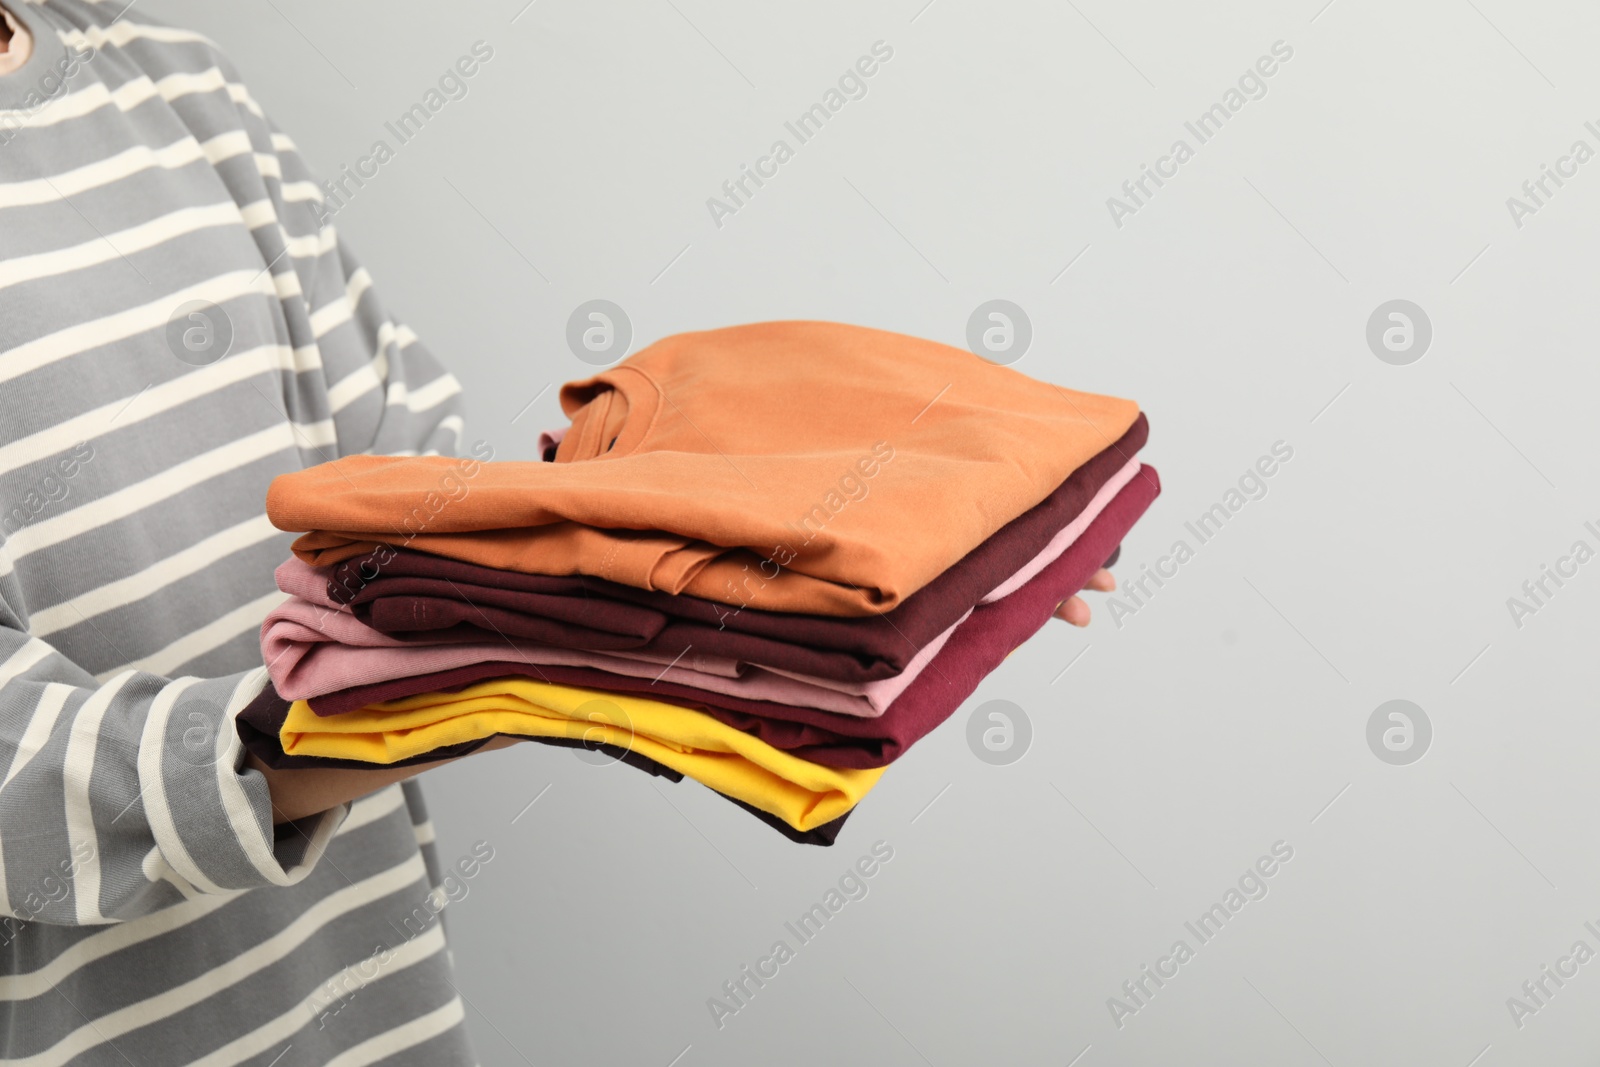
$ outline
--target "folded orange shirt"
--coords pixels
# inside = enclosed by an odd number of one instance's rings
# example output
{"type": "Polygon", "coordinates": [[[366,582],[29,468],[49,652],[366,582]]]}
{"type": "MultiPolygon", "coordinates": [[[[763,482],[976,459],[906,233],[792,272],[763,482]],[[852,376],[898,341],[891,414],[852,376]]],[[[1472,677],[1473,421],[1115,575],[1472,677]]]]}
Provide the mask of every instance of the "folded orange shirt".
{"type": "Polygon", "coordinates": [[[854,616],[886,612],[1055,489],[1078,467],[1121,437],[1139,415],[1132,401],[1062,389],[940,343],[865,328],[821,322],[777,322],[678,335],[656,342],[603,374],[564,386],[560,402],[573,423],[551,463],[353,455],[275,479],[268,494],[268,515],[281,530],[310,531],[295,542],[296,555],[315,566],[337,562],[387,543],[502,569],[545,575],[587,574],[627,585],[772,611],[854,616]]]}

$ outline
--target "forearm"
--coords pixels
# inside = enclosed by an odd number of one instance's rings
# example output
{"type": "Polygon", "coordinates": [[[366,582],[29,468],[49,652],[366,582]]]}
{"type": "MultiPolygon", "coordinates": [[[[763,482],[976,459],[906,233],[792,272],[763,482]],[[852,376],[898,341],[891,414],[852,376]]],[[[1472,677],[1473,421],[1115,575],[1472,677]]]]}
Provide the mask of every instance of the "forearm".
{"type": "MultiPolygon", "coordinates": [[[[435,767],[454,761],[449,759],[400,767],[365,769],[328,768],[298,769],[273,769],[251,754],[246,765],[261,773],[268,783],[275,824],[299,820],[370,794],[389,785],[409,779],[435,767]]],[[[512,737],[496,737],[472,754],[508,747],[521,739],[512,737]]]]}

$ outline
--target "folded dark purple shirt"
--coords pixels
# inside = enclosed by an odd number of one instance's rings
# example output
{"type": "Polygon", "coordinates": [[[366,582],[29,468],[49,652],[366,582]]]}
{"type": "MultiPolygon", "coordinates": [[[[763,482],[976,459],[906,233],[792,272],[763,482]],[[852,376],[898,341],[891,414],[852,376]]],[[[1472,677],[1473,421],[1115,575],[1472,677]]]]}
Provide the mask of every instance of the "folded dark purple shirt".
{"type": "MultiPolygon", "coordinates": [[[[436,640],[441,629],[472,629],[477,637],[516,636],[572,648],[649,651],[671,658],[687,650],[827,678],[859,683],[898,675],[919,651],[1041,550],[1089,504],[1095,495],[1146,443],[1149,426],[1143,413],[1120,439],[1088,461],[1042,502],[1015,519],[895,609],[882,615],[845,618],[741,609],[703,599],[629,587],[586,576],[552,577],[498,570],[400,548],[386,548],[332,567],[329,593],[374,628],[389,634],[436,640]]],[[[1095,567],[1106,564],[1117,550],[1117,539],[1097,545],[1095,567]]]]}

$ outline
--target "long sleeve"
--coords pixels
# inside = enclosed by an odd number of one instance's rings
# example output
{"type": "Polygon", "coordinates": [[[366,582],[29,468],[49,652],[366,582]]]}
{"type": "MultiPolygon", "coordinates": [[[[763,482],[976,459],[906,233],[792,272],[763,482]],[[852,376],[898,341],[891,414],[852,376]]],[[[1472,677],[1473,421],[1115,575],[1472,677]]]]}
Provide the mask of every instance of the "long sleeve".
{"type": "MultiPolygon", "coordinates": [[[[201,893],[220,893],[296,882],[313,866],[344,813],[342,808],[275,832],[263,777],[239,770],[242,749],[231,726],[233,714],[261,688],[264,669],[213,679],[167,679],[128,669],[101,684],[47,642],[27,636],[4,596],[0,595],[0,913],[14,920],[83,925],[132,918],[201,893]]],[[[0,919],[0,943],[10,939],[15,923],[0,919]]],[[[12,579],[0,579],[1,595],[12,579]]]]}
{"type": "Polygon", "coordinates": [[[374,286],[372,277],[340,235],[334,220],[341,191],[331,183],[319,184],[289,137],[263,118],[272,162],[260,170],[276,224],[257,228],[256,235],[264,259],[279,262],[279,287],[298,365],[320,378],[320,388],[299,390],[290,399],[304,409],[304,418],[330,420],[337,456],[363,452],[386,455],[454,454],[463,430],[459,382],[438,363],[409,327],[392,317],[374,286]],[[283,284],[292,264],[293,283],[283,284]]]}

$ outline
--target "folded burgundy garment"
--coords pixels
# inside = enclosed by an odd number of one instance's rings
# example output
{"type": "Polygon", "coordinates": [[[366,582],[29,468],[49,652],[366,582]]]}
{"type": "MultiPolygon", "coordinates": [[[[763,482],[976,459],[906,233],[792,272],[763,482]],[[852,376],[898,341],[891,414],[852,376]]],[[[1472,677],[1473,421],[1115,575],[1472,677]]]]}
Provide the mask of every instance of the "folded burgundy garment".
{"type": "Polygon", "coordinates": [[[309,700],[313,711],[323,715],[337,714],[370,704],[420,693],[458,689],[490,676],[524,675],[559,684],[638,694],[702,711],[795,756],[833,768],[884,767],[945,720],[1010,653],[1047,623],[1060,603],[1081,589],[1161,491],[1157,472],[1146,464],[1065,552],[1014,593],[979,607],[956,629],[937,656],[879,718],[864,718],[725,696],[664,682],[626,677],[592,669],[493,662],[349,689],[309,700]]]}
{"type": "MultiPolygon", "coordinates": [[[[269,685],[236,718],[236,729],[245,747],[269,766],[282,769],[302,769],[320,767],[338,767],[371,770],[373,765],[358,761],[324,757],[290,756],[283,753],[277,737],[290,707],[269,685]]],[[[578,738],[532,737],[523,739],[554,746],[591,749],[657,777],[679,783],[685,775],[634,751],[607,744],[585,742],[578,738]]],[[[759,819],[795,843],[832,846],[851,812],[807,831],[798,830],[774,815],[734,798],[717,794],[759,819]]],[[[398,761],[390,766],[410,766],[465,755],[483,746],[490,737],[457,745],[447,746],[423,755],[398,761]]]]}
{"type": "MultiPolygon", "coordinates": [[[[329,594],[377,630],[399,636],[453,629],[483,631],[474,635],[523,637],[566,647],[606,650],[631,649],[673,656],[687,649],[818,677],[857,682],[889,678],[903,671],[916,653],[1049,544],[1146,443],[1149,426],[1143,413],[1120,439],[1087,462],[1040,504],[1011,522],[895,609],[879,616],[845,618],[742,609],[697,598],[639,589],[585,576],[550,577],[503,571],[404,549],[386,548],[332,567],[329,594]]],[[[1117,541],[1100,546],[1097,567],[1115,555],[1117,541]]]]}

